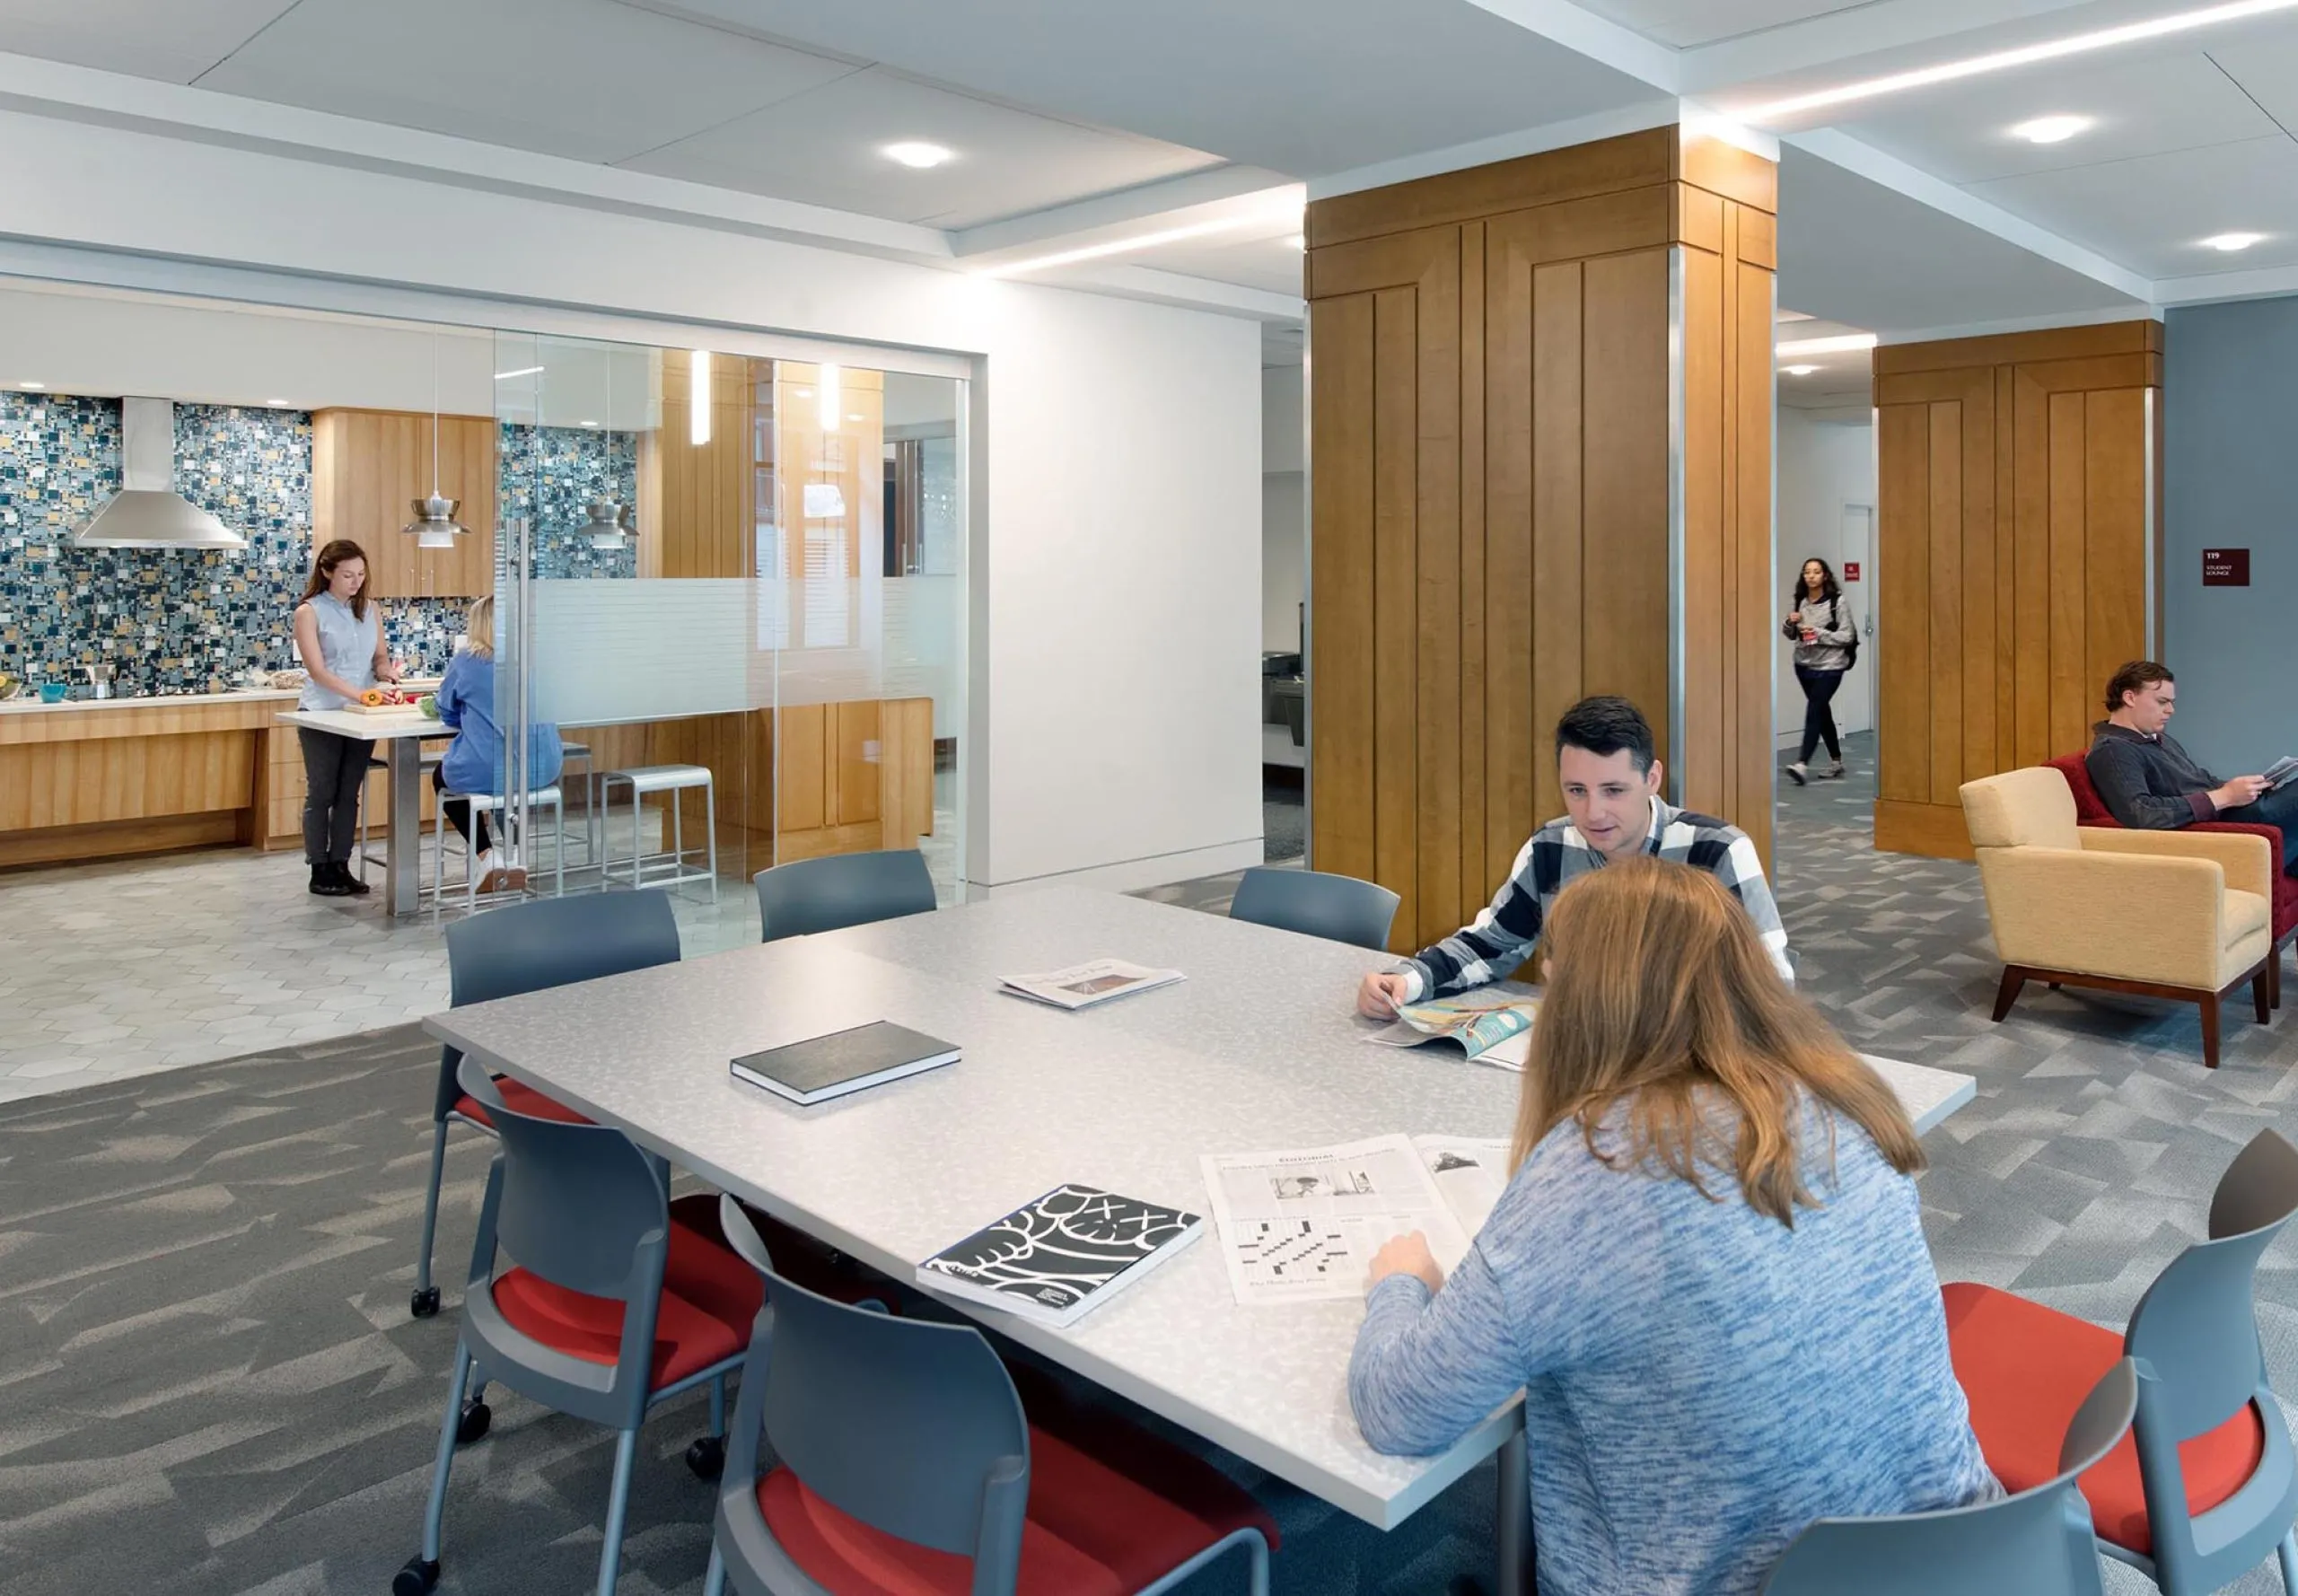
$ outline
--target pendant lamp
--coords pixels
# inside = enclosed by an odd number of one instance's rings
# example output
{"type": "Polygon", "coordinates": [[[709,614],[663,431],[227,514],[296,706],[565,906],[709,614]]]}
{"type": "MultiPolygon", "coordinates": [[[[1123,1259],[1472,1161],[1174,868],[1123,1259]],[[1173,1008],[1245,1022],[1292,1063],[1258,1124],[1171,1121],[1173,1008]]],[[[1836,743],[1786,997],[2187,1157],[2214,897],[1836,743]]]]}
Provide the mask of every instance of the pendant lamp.
{"type": "Polygon", "coordinates": [[[629,513],[613,501],[593,500],[585,507],[589,522],[579,531],[587,536],[592,548],[603,550],[617,550],[625,547],[627,530],[622,519],[629,513]]]}
{"type": "Polygon", "coordinates": [[[469,530],[454,520],[461,501],[443,496],[439,490],[440,433],[440,364],[438,334],[434,333],[434,387],[433,458],[434,486],[430,495],[411,501],[416,519],[401,529],[403,533],[415,535],[417,548],[452,548],[469,530]]]}

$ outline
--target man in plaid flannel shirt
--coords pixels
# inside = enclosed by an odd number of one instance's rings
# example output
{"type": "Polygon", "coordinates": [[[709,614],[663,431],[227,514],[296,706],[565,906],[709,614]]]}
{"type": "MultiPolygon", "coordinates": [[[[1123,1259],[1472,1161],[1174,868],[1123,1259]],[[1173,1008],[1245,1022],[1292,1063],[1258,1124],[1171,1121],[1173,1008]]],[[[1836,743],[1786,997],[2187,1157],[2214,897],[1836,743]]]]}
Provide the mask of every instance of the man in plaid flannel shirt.
{"type": "Polygon", "coordinates": [[[1506,977],[1531,951],[1557,894],[1575,879],[1617,859],[1648,854],[1710,872],[1732,891],[1748,912],[1784,978],[1794,980],[1784,927],[1750,837],[1724,821],[1673,808],[1658,796],[1662,776],[1651,729],[1640,712],[1624,698],[1595,696],[1574,705],[1559,722],[1556,735],[1559,780],[1569,814],[1543,825],[1526,844],[1493,902],[1472,925],[1414,956],[1401,970],[1365,976],[1357,998],[1360,1011],[1373,1018],[1392,1018],[1397,1004],[1466,990],[1506,977]]]}

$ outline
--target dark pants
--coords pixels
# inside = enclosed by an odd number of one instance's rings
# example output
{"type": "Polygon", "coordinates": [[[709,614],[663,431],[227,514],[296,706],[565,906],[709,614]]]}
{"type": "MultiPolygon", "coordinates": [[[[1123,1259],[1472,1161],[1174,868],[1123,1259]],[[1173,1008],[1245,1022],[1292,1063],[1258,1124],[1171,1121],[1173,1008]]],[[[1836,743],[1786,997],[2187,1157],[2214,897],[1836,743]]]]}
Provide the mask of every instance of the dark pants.
{"type": "Polygon", "coordinates": [[[2216,819],[2226,821],[2278,827],[2282,837],[2282,865],[2285,873],[2298,874],[2298,781],[2267,793],[2250,804],[2221,812],[2216,819]]]}
{"type": "Polygon", "coordinates": [[[432,783],[440,798],[440,805],[450,824],[467,839],[474,842],[478,852],[483,855],[490,850],[490,837],[484,812],[474,814],[466,798],[447,798],[447,788],[442,767],[434,767],[432,773],[432,783]]]}
{"type": "Polygon", "coordinates": [[[307,863],[347,864],[356,841],[359,804],[372,755],[372,742],[306,728],[297,729],[306,772],[306,799],[303,825],[307,863]]]}
{"type": "Polygon", "coordinates": [[[1822,738],[1831,759],[1840,764],[1841,751],[1838,731],[1829,705],[1846,673],[1842,671],[1815,670],[1798,664],[1794,670],[1806,698],[1806,715],[1797,763],[1807,764],[1822,738]]]}

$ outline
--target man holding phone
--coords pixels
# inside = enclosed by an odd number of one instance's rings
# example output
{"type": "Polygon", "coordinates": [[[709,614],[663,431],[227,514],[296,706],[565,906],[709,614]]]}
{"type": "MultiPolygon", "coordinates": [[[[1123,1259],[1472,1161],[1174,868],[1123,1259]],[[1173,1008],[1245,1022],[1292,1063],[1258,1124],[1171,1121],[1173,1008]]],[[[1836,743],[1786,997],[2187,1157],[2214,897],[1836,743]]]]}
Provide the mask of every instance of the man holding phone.
{"type": "Polygon", "coordinates": [[[2267,774],[2218,779],[2194,759],[2164,729],[2175,712],[2175,678],[2164,665],[2152,661],[2133,661],[2118,668],[2106,687],[2107,719],[2098,723],[2085,765],[2102,802],[2119,823],[2132,829],[2171,829],[2213,820],[2276,827],[2281,831],[2284,872],[2298,874],[2298,785],[2289,780],[2294,769],[2285,760],[2267,774]]]}

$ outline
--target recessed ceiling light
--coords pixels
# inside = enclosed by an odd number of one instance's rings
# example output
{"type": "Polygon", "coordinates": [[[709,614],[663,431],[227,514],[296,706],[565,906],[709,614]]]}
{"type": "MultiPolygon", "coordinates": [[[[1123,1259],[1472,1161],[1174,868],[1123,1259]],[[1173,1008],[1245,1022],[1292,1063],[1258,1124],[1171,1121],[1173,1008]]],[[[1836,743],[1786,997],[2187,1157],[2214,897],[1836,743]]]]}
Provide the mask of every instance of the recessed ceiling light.
{"type": "Polygon", "coordinates": [[[1814,364],[1801,364],[1785,366],[1782,370],[1784,374],[1791,376],[1803,376],[1814,373],[1821,368],[1814,364]]]}
{"type": "Polygon", "coordinates": [[[920,170],[932,169],[954,159],[954,153],[943,146],[920,141],[902,141],[882,146],[881,153],[890,159],[907,167],[920,170]]]}
{"type": "Polygon", "coordinates": [[[500,381],[544,373],[545,369],[541,364],[496,373],[495,380],[500,381]]]}
{"type": "Polygon", "coordinates": [[[2015,126],[2010,129],[2012,136],[2037,145],[2048,145],[2062,142],[2087,130],[2093,125],[2093,118],[2077,115],[2053,115],[2032,119],[2015,126]]]}
{"type": "Polygon", "coordinates": [[[2255,232],[2234,232],[2211,236],[2201,241],[2201,246],[2224,252],[2233,252],[2245,250],[2263,241],[2266,235],[2255,232]]]}
{"type": "Polygon", "coordinates": [[[47,386],[46,382],[35,381],[23,381],[18,386],[26,390],[44,390],[47,386]]]}
{"type": "Polygon", "coordinates": [[[1776,344],[1774,352],[1780,356],[1798,356],[1863,351],[1873,348],[1879,340],[1873,332],[1824,338],[1782,341],[1776,344]]]}
{"type": "Polygon", "coordinates": [[[267,408],[291,408],[290,401],[285,399],[271,399],[265,401],[267,408]]]}
{"type": "Polygon", "coordinates": [[[2221,4],[1873,78],[1792,97],[1745,111],[1743,119],[1764,124],[1809,110],[1987,74],[2298,7],[2298,0],[2234,0],[2221,4]]]}
{"type": "Polygon", "coordinates": [[[601,425],[597,420],[586,419],[578,423],[582,427],[591,429],[598,429],[601,425]]]}

